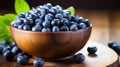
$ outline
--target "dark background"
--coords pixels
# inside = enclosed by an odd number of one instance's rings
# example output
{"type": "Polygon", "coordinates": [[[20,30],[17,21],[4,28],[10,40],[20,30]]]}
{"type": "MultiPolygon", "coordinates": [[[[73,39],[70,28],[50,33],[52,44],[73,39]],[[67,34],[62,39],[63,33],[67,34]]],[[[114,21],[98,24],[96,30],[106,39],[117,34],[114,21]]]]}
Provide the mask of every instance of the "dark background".
{"type": "MultiPolygon", "coordinates": [[[[86,10],[90,9],[91,11],[91,9],[98,10],[119,10],[120,8],[120,4],[119,0],[26,0],[30,5],[31,7],[35,6],[34,7],[40,4],[43,4],[49,2],[53,4],[53,5],[58,4],[62,6],[64,8],[66,8],[70,6],[74,6],[76,10],[77,9],[88,9],[86,10]]],[[[14,0],[1,0],[0,3],[0,9],[14,9],[14,0]]]]}

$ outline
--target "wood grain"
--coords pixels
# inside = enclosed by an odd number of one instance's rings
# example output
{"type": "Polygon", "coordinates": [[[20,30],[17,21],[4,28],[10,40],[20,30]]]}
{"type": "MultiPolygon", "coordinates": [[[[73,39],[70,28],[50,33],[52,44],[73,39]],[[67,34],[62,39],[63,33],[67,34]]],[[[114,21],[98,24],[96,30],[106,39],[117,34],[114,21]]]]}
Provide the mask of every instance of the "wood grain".
{"type": "MultiPolygon", "coordinates": [[[[73,61],[73,57],[68,58],[64,60],[60,60],[55,62],[54,60],[54,62],[52,61],[53,62],[47,61],[45,62],[44,67],[112,67],[110,66],[114,67],[118,67],[118,55],[111,49],[106,46],[105,46],[102,44],[95,42],[89,41],[83,49],[77,52],[77,53],[81,53],[84,54],[86,59],[85,60],[83,63],[76,63],[73,61]],[[92,55],[88,54],[87,49],[88,46],[92,46],[90,45],[95,45],[97,47],[98,51],[97,50],[96,54],[92,55]]],[[[30,60],[29,64],[24,66],[22,65],[20,65],[14,62],[9,62],[5,61],[1,55],[0,56],[1,61],[0,63],[0,67],[9,67],[7,66],[12,67],[33,67],[32,63],[33,61],[33,59],[30,60]]]]}
{"type": "Polygon", "coordinates": [[[82,29],[77,31],[61,32],[47,32],[49,33],[44,32],[40,32],[26,31],[15,28],[11,26],[10,25],[10,30],[12,37],[17,44],[19,48],[23,50],[25,52],[33,56],[44,58],[51,59],[66,57],[67,56],[72,55],[84,47],[84,46],[88,40],[90,36],[92,27],[90,27],[86,29],[82,29]]]}

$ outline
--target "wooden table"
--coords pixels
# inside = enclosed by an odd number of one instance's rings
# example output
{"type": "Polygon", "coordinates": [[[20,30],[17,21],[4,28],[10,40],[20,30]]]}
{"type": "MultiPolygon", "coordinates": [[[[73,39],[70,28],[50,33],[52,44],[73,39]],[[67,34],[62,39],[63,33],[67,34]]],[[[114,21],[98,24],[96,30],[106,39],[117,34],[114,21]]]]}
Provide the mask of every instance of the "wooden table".
{"type": "MultiPolygon", "coordinates": [[[[92,33],[90,39],[90,41],[94,41],[102,44],[107,45],[108,41],[112,40],[118,42],[119,44],[120,40],[120,10],[111,11],[105,10],[77,10],[76,13],[80,16],[84,16],[82,17],[90,19],[93,25],[93,28],[92,33]]],[[[0,11],[0,14],[6,13],[4,9],[3,11],[0,11]]],[[[16,65],[15,63],[15,66],[16,67],[19,67],[17,66],[16,65]]],[[[1,63],[3,60],[0,60],[1,63]]],[[[8,66],[11,67],[13,66],[8,66]]]]}

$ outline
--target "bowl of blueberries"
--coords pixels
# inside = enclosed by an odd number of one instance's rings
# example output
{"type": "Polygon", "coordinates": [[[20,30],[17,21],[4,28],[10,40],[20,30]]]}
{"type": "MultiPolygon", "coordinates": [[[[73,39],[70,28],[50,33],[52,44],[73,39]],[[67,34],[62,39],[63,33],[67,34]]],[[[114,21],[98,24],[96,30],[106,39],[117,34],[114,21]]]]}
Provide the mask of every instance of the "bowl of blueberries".
{"type": "Polygon", "coordinates": [[[10,32],[14,41],[16,42],[18,47],[25,52],[33,56],[38,57],[44,58],[47,59],[54,59],[66,57],[74,54],[81,49],[82,49],[88,40],[90,36],[92,28],[92,25],[89,19],[85,19],[82,17],[77,16],[79,15],[74,15],[72,14],[68,11],[63,9],[61,6],[57,5],[53,6],[52,4],[48,3],[46,3],[46,4],[38,6],[32,9],[28,12],[24,12],[16,16],[16,17],[12,23],[11,22],[10,28],[10,32]]]}

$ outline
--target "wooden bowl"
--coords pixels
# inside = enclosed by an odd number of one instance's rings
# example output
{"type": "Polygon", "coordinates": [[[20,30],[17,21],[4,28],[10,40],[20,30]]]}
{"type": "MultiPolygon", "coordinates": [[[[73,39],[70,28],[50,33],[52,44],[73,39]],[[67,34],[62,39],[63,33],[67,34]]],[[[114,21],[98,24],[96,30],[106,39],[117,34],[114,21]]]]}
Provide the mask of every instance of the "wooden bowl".
{"type": "Polygon", "coordinates": [[[83,48],[84,44],[85,45],[89,38],[91,33],[92,28],[92,24],[90,28],[89,28],[76,31],[60,32],[39,32],[27,31],[18,29],[14,27],[10,26],[10,31],[13,39],[17,44],[17,46],[25,52],[33,56],[40,57],[46,59],[54,59],[66,57],[72,55],[78,51],[83,48]]]}

